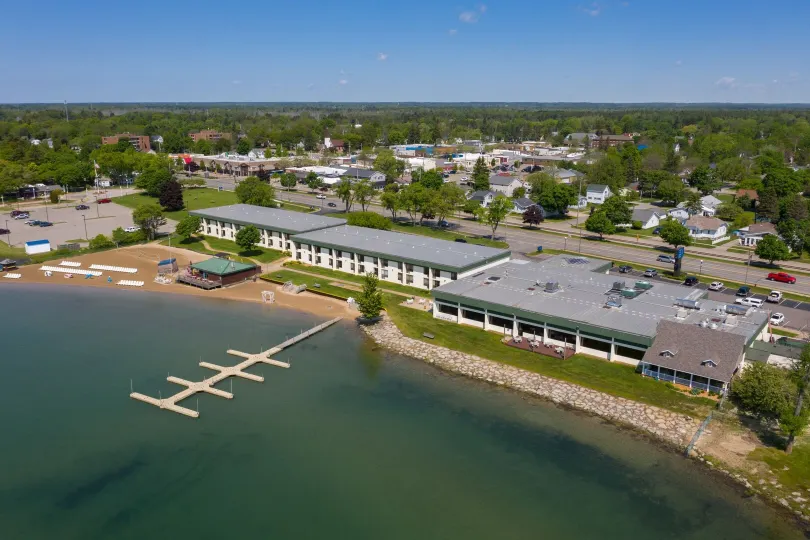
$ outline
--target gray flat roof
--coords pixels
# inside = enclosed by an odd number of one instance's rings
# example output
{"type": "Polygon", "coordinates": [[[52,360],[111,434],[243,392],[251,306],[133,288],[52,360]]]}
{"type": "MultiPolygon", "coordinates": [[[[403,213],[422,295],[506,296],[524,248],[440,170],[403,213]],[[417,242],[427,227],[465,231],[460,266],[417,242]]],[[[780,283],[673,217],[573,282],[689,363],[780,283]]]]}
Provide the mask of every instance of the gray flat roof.
{"type": "MultiPolygon", "coordinates": [[[[660,320],[667,320],[696,325],[707,320],[725,319],[725,314],[715,311],[725,303],[702,299],[707,291],[652,280],[652,288],[631,299],[622,297],[622,307],[605,307],[609,296],[622,296],[617,292],[608,294],[614,283],[623,281],[628,288],[632,288],[637,280],[590,271],[588,263],[566,265],[556,256],[547,262],[534,262],[514,261],[491,268],[482,273],[452,281],[432,291],[436,299],[462,303],[474,308],[484,308],[510,316],[514,315],[530,321],[534,319],[569,328],[580,327],[584,331],[607,337],[615,337],[647,345],[651,344],[660,320]],[[676,318],[677,311],[676,300],[683,298],[699,300],[700,309],[687,309],[687,317],[683,319],[676,318]],[[548,281],[558,281],[560,291],[552,293],[543,292],[548,281]]],[[[745,316],[729,318],[736,326],[719,325],[721,330],[744,336],[748,342],[762,329],[767,320],[767,312],[750,308],[745,316]]],[[[567,257],[573,259],[588,259],[584,257],[567,257]]]]}
{"type": "Polygon", "coordinates": [[[427,266],[453,272],[460,272],[496,260],[507,258],[512,254],[509,250],[444,240],[424,236],[346,225],[296,235],[291,239],[297,242],[356,252],[361,254],[398,260],[422,266],[427,266]]]}
{"type": "Polygon", "coordinates": [[[225,206],[191,211],[191,215],[242,225],[253,225],[259,228],[279,231],[290,234],[306,232],[345,224],[347,220],[318,215],[243,204],[225,206]]]}

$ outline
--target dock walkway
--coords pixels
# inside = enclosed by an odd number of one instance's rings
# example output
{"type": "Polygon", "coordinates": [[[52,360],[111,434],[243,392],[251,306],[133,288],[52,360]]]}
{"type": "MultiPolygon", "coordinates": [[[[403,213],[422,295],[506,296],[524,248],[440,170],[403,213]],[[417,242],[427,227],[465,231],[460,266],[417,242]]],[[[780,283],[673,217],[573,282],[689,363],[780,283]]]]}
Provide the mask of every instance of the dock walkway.
{"type": "Polygon", "coordinates": [[[167,377],[168,381],[187,388],[167,398],[158,399],[136,392],[129,393],[131,398],[148,403],[157,407],[195,418],[199,417],[199,412],[177,404],[200,391],[228,399],[233,399],[233,393],[212,387],[218,383],[232,376],[238,377],[262,383],[265,379],[261,376],[245,372],[244,370],[258,363],[262,363],[284,368],[289,368],[290,364],[272,359],[271,356],[325,329],[341,320],[340,316],[314,327],[266,351],[255,354],[247,353],[231,349],[227,350],[228,354],[244,358],[242,362],[231,367],[222,366],[206,362],[200,362],[199,366],[219,372],[215,375],[199,382],[194,382],[172,376],[167,377]]]}

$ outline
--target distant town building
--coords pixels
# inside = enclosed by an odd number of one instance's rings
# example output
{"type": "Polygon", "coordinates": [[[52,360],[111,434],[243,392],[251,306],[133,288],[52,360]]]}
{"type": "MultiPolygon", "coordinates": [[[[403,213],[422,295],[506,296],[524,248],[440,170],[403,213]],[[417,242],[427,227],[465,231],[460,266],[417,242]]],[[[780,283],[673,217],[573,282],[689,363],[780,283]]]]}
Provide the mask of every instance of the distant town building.
{"type": "Polygon", "coordinates": [[[631,135],[602,135],[592,141],[594,146],[603,147],[612,146],[610,147],[619,146],[628,143],[632,143],[635,141],[631,135]]]}
{"type": "Polygon", "coordinates": [[[228,139],[232,138],[230,133],[223,133],[213,130],[203,130],[193,133],[189,133],[189,136],[195,143],[201,140],[211,141],[212,142],[217,141],[223,138],[228,139]]]}
{"type": "Polygon", "coordinates": [[[147,152],[151,150],[150,137],[146,135],[138,135],[126,133],[110,136],[102,137],[102,144],[117,144],[120,139],[128,140],[133,147],[138,151],[143,152],[147,152]]]}

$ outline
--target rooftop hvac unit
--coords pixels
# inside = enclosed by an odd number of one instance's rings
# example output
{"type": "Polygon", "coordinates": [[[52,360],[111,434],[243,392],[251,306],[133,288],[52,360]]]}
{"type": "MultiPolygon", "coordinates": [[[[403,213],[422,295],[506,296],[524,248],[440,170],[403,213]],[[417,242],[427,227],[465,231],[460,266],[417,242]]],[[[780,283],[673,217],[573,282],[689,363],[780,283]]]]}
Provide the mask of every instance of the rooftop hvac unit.
{"type": "Polygon", "coordinates": [[[613,283],[612,290],[620,291],[626,288],[626,286],[625,281],[616,281],[614,282],[613,283]]]}
{"type": "Polygon", "coordinates": [[[699,309],[700,305],[698,301],[686,298],[680,298],[676,300],[676,305],[682,307],[690,309],[699,309]]]}
{"type": "Polygon", "coordinates": [[[738,324],[738,319],[737,315],[732,314],[728,314],[725,319],[724,324],[727,326],[732,327],[736,327],[738,324]]]}
{"type": "Polygon", "coordinates": [[[622,307],[622,300],[621,296],[610,296],[607,301],[605,305],[605,307],[612,308],[618,308],[622,307]]]}
{"type": "Polygon", "coordinates": [[[676,312],[676,318],[682,319],[686,319],[688,315],[688,310],[684,308],[678,308],[676,312]]]}
{"type": "Polygon", "coordinates": [[[641,290],[648,290],[652,288],[654,286],[648,281],[636,281],[635,284],[635,288],[641,290]]]}
{"type": "Polygon", "coordinates": [[[545,286],[544,291],[550,293],[558,292],[560,290],[559,283],[556,281],[550,281],[545,284],[545,286]]]}
{"type": "Polygon", "coordinates": [[[643,291],[632,289],[627,288],[622,290],[621,289],[621,294],[624,298],[631,299],[636,297],[641,294],[642,294],[643,291]]]}
{"type": "Polygon", "coordinates": [[[748,307],[746,306],[735,304],[726,304],[725,309],[726,313],[730,314],[739,315],[746,315],[748,312],[748,307]]]}

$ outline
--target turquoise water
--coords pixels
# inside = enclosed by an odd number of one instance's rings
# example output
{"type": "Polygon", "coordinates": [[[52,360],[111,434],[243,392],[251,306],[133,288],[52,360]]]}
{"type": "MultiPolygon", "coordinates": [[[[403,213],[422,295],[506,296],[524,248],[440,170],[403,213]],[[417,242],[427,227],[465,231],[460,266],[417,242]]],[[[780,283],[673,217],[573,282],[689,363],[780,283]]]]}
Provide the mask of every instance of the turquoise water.
{"type": "Polygon", "coordinates": [[[0,287],[2,306],[13,306],[13,316],[4,315],[0,423],[0,539],[127,539],[131,538],[570,539],[708,539],[801,538],[799,533],[769,509],[720,482],[692,463],[600,421],[473,381],[440,372],[423,363],[375,351],[351,323],[342,323],[282,353],[279,359],[292,361],[291,370],[256,366],[250,371],[265,375],[265,383],[234,380],[232,401],[206,395],[183,404],[201,410],[199,420],[184,417],[129,399],[130,378],[137,392],[164,396],[181,389],[165,381],[166,373],[193,380],[212,373],[196,365],[200,359],[222,364],[236,363],[223,352],[229,347],[249,351],[264,349],[324,319],[270,306],[157,295],[136,291],[99,292],[93,289],[0,287]]]}

